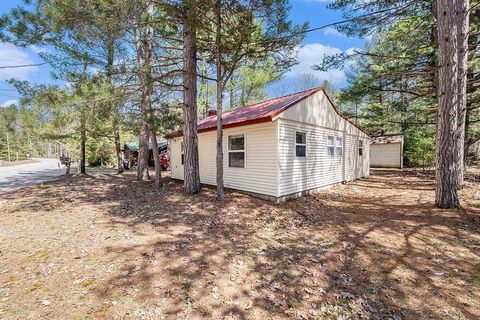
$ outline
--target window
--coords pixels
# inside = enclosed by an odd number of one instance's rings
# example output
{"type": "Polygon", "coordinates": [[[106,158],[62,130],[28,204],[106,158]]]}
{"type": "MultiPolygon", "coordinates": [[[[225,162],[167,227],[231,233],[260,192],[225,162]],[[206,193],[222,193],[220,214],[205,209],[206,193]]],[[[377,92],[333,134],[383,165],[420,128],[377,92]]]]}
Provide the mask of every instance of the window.
{"type": "Polygon", "coordinates": [[[343,139],[342,137],[328,136],[327,139],[327,152],[329,156],[342,156],[343,154],[343,139]]]}
{"type": "Polygon", "coordinates": [[[363,140],[358,140],[358,154],[359,156],[363,156],[363,140]]]}
{"type": "Polygon", "coordinates": [[[181,142],[181,164],[184,165],[184,144],[185,143],[181,142]]]}
{"type": "Polygon", "coordinates": [[[228,161],[229,167],[245,168],[245,138],[243,134],[235,135],[228,136],[228,161]]]}
{"type": "Polygon", "coordinates": [[[336,137],[335,151],[335,155],[338,156],[342,156],[343,154],[343,138],[341,137],[336,137]]]}
{"type": "Polygon", "coordinates": [[[296,132],[295,148],[296,156],[297,157],[306,157],[306,133],[302,132],[296,132]]]}
{"type": "Polygon", "coordinates": [[[327,139],[327,151],[329,156],[334,156],[335,154],[335,143],[334,136],[328,136],[327,139]]]}

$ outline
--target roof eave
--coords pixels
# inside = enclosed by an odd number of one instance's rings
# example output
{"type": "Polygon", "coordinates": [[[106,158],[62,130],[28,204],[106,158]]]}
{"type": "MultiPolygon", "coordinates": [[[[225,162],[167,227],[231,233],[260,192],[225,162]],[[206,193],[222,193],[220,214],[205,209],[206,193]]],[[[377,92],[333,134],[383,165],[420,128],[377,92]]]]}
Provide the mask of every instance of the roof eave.
{"type": "MultiPolygon", "coordinates": [[[[259,118],[246,121],[239,122],[228,124],[223,125],[222,128],[225,129],[239,127],[250,125],[272,121],[272,117],[271,116],[267,116],[265,117],[259,118]]],[[[165,134],[165,138],[170,139],[183,136],[183,131],[176,131],[166,135],[165,134]]],[[[214,127],[207,127],[209,128],[198,129],[197,132],[200,133],[211,131],[214,131],[218,128],[214,127]]]]}

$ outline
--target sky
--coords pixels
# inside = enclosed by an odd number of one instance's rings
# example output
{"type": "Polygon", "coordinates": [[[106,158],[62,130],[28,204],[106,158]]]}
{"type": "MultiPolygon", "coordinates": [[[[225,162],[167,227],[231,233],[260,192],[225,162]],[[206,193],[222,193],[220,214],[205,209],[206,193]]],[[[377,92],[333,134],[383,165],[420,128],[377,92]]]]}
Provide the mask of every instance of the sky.
{"type": "MultiPolygon", "coordinates": [[[[307,34],[302,44],[298,57],[299,64],[293,66],[280,82],[269,88],[268,94],[275,96],[278,87],[294,86],[296,80],[302,73],[313,73],[321,80],[328,80],[337,88],[345,87],[346,81],[344,70],[332,70],[328,72],[320,72],[312,70],[313,65],[320,62],[325,54],[333,54],[343,52],[356,48],[363,48],[365,43],[363,39],[345,37],[332,27],[312,32],[307,34]]],[[[5,81],[13,78],[17,80],[26,80],[35,84],[54,83],[50,75],[51,70],[48,65],[34,67],[11,69],[0,69],[0,108],[18,102],[19,94],[5,81]]],[[[311,28],[342,20],[341,13],[327,8],[329,0],[290,0],[291,8],[289,15],[291,20],[298,25],[306,21],[310,23],[311,28]]],[[[26,48],[21,48],[5,43],[0,43],[0,66],[39,63],[43,62],[38,55],[43,49],[33,46],[26,48]]],[[[0,15],[7,13],[16,6],[23,2],[20,0],[0,0],[0,15]]]]}

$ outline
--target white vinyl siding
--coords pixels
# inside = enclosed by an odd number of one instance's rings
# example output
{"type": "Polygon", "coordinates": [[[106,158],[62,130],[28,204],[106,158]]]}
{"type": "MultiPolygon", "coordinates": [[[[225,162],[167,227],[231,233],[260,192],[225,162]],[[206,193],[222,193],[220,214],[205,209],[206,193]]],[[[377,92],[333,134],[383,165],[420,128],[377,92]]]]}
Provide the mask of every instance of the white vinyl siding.
{"type": "Polygon", "coordinates": [[[322,91],[293,106],[277,116],[279,123],[279,188],[278,196],[283,196],[326,186],[345,181],[351,181],[358,178],[368,176],[369,172],[369,149],[370,138],[351,123],[337,114],[322,91]],[[303,131],[307,132],[308,158],[304,161],[298,161],[292,152],[288,153],[288,150],[294,150],[289,144],[296,131],[303,131]],[[363,142],[363,156],[358,156],[358,142],[360,138],[363,142]]]}
{"type": "Polygon", "coordinates": [[[182,158],[183,152],[182,147],[183,141],[183,137],[177,137],[179,138],[174,138],[169,141],[170,147],[170,164],[171,174],[172,178],[183,180],[184,178],[184,168],[182,158]]]}
{"type": "Polygon", "coordinates": [[[399,141],[398,143],[388,143],[372,144],[370,158],[371,156],[371,167],[386,167],[401,168],[402,164],[402,145],[399,141]]]}
{"type": "Polygon", "coordinates": [[[350,181],[368,175],[368,168],[364,167],[363,157],[358,157],[358,142],[359,136],[346,135],[342,132],[316,126],[304,124],[287,120],[279,119],[279,196],[287,195],[303,191],[317,188],[345,181],[350,181]],[[306,161],[299,161],[295,154],[294,143],[291,142],[300,129],[307,133],[308,156],[306,161]],[[330,156],[328,150],[329,143],[332,139],[328,137],[333,137],[334,145],[334,155],[330,156]]]}
{"type": "Polygon", "coordinates": [[[342,180],[342,157],[331,157],[327,156],[327,136],[332,135],[333,131],[325,128],[317,128],[287,121],[280,121],[279,126],[279,196],[286,195],[315,188],[321,186],[343,181],[342,180]],[[309,148],[307,160],[298,159],[295,155],[295,147],[293,143],[296,131],[303,130],[307,132],[307,144],[309,148]]]}
{"type": "MultiPolygon", "coordinates": [[[[323,93],[318,92],[279,114],[270,122],[238,127],[224,130],[224,177],[225,187],[245,191],[278,197],[289,195],[367,176],[369,172],[370,139],[367,135],[336,113],[323,93]],[[228,167],[228,135],[244,135],[245,168],[228,167]],[[329,156],[327,145],[329,136],[333,136],[333,155],[329,156]],[[363,141],[363,155],[359,157],[359,138],[363,141]],[[303,143],[303,135],[296,137],[300,133],[304,133],[305,143],[303,143]],[[305,146],[305,157],[301,156],[303,150],[305,146]]],[[[215,185],[216,181],[216,146],[216,131],[208,131],[199,134],[199,154],[201,183],[215,185]]],[[[183,137],[171,139],[171,158],[172,178],[183,179],[183,167],[180,160],[180,143],[183,137]]]]}
{"type": "Polygon", "coordinates": [[[355,175],[354,179],[367,176],[369,175],[370,162],[369,151],[369,145],[365,139],[361,139],[363,140],[363,155],[361,156],[358,155],[358,144],[359,138],[355,136],[354,142],[355,140],[355,147],[356,147],[354,151],[357,159],[357,162],[355,168],[355,175]]]}
{"type": "MultiPolygon", "coordinates": [[[[264,123],[226,129],[224,131],[224,143],[223,147],[224,153],[224,187],[273,196],[276,196],[276,156],[277,152],[276,143],[276,136],[277,132],[276,123],[272,122],[264,123]],[[244,135],[245,151],[245,168],[240,168],[236,167],[230,168],[228,165],[228,137],[234,135],[244,135]]],[[[198,134],[199,146],[200,179],[202,183],[216,185],[216,131],[209,131],[198,134]]],[[[183,180],[183,167],[180,163],[179,149],[180,144],[179,142],[184,138],[180,137],[171,139],[172,163],[172,178],[183,180]]]]}
{"type": "Polygon", "coordinates": [[[345,142],[345,181],[351,181],[359,177],[357,167],[359,163],[359,158],[356,151],[357,147],[357,137],[352,135],[346,135],[345,142]]]}

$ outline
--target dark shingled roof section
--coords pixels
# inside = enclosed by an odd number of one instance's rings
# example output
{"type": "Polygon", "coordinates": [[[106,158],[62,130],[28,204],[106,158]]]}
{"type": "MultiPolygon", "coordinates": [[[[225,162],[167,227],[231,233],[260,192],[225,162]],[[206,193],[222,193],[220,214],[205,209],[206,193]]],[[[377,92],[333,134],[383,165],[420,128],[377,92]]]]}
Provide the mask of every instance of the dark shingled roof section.
{"type": "MultiPolygon", "coordinates": [[[[277,115],[285,110],[319,91],[324,91],[322,86],[321,87],[303,91],[257,103],[246,107],[228,112],[222,114],[223,126],[224,129],[234,127],[241,126],[270,121],[277,115]]],[[[198,122],[197,127],[198,133],[217,129],[216,128],[217,115],[212,115],[198,122]]],[[[175,131],[165,136],[169,138],[182,136],[182,131],[175,131]]],[[[348,119],[339,113],[335,108],[332,102],[326,93],[325,93],[336,113],[351,123],[348,119]]]]}

